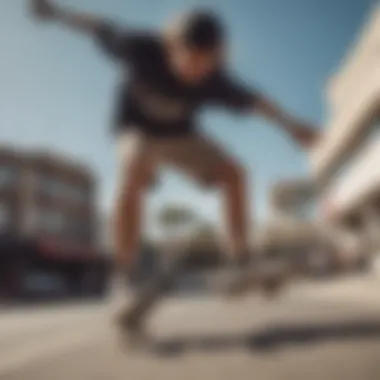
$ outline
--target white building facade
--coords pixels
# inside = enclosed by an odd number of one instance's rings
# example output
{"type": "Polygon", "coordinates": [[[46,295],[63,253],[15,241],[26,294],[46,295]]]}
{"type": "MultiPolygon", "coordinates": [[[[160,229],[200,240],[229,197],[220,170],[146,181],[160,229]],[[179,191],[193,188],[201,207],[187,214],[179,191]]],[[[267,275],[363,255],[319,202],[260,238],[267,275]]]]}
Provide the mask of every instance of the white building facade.
{"type": "Polygon", "coordinates": [[[329,81],[327,92],[329,111],[325,136],[319,145],[312,154],[311,163],[314,176],[317,182],[321,184],[321,197],[324,208],[322,217],[343,224],[350,221],[358,226],[371,242],[373,248],[376,235],[380,235],[380,4],[376,3],[367,22],[344,61],[341,67],[334,77],[329,81]]]}

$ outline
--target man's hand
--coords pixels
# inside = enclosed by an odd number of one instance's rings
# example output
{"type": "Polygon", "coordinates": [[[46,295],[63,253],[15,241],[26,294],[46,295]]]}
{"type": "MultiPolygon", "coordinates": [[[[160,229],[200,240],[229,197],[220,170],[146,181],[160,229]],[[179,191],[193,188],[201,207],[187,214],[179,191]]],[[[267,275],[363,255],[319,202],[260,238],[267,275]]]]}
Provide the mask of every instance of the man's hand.
{"type": "Polygon", "coordinates": [[[274,102],[263,96],[261,96],[256,100],[254,110],[259,112],[263,116],[282,127],[286,132],[290,134],[295,141],[301,146],[306,149],[310,148],[316,144],[320,137],[317,129],[305,123],[300,122],[296,120],[288,114],[274,102]]]}
{"type": "Polygon", "coordinates": [[[288,128],[289,132],[295,141],[302,147],[306,149],[312,148],[319,141],[320,135],[314,126],[313,128],[307,124],[301,123],[294,123],[288,128]]]}
{"type": "Polygon", "coordinates": [[[64,8],[58,7],[49,0],[30,0],[32,14],[38,19],[43,20],[54,20],[59,22],[64,25],[76,30],[83,32],[92,34],[97,31],[99,26],[102,22],[102,20],[94,16],[81,13],[73,12],[64,8]]]}
{"type": "Polygon", "coordinates": [[[56,8],[50,1],[46,0],[31,0],[31,7],[33,15],[37,18],[41,20],[48,20],[53,19],[56,14],[57,9],[56,8]]]}

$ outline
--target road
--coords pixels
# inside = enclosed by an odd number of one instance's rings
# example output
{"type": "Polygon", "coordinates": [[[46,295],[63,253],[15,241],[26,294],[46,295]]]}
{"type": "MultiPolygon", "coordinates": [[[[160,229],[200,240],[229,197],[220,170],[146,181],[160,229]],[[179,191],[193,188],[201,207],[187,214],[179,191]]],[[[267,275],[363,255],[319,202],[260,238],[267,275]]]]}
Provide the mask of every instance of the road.
{"type": "Polygon", "coordinates": [[[150,322],[150,328],[155,337],[167,345],[161,345],[161,351],[151,352],[123,352],[119,347],[110,319],[120,301],[116,300],[103,305],[89,304],[71,306],[47,307],[31,311],[19,310],[0,313],[0,380],[93,380],[126,379],[130,380],[171,379],[225,379],[296,380],[313,379],[380,380],[380,298],[377,291],[380,287],[380,281],[364,279],[346,279],[322,284],[306,283],[292,288],[276,300],[266,300],[256,296],[232,302],[227,302],[214,296],[169,300],[158,309],[155,316],[150,322]]]}

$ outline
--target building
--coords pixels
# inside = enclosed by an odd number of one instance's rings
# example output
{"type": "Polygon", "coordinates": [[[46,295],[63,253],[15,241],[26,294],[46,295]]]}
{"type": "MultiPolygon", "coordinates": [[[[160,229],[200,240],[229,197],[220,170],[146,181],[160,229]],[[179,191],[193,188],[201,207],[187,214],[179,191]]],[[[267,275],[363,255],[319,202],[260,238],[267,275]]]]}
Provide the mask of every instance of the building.
{"type": "Polygon", "coordinates": [[[316,198],[315,189],[311,180],[304,178],[288,180],[280,181],[272,187],[269,197],[269,205],[270,217],[267,229],[273,243],[282,244],[283,243],[288,245],[294,241],[294,244],[310,245],[315,244],[321,230],[317,222],[316,213],[316,198]]]}
{"type": "Polygon", "coordinates": [[[269,200],[270,217],[265,229],[264,238],[266,249],[292,252],[297,249],[306,252],[308,247],[321,243],[324,251],[333,251],[335,257],[347,263],[359,262],[380,249],[380,144],[380,4],[375,5],[365,26],[342,66],[328,82],[327,93],[329,112],[324,138],[311,154],[312,178],[284,180],[277,183],[271,190],[269,200]]]}
{"type": "Polygon", "coordinates": [[[2,147],[0,151],[0,230],[23,236],[36,236],[41,235],[89,245],[96,243],[97,237],[97,209],[95,203],[95,180],[90,171],[86,168],[47,152],[24,152],[2,147]]]}
{"type": "Polygon", "coordinates": [[[298,179],[280,181],[273,186],[269,195],[269,218],[263,232],[262,249],[266,254],[290,257],[306,260],[308,256],[324,243],[323,228],[318,224],[316,216],[316,207],[315,189],[311,180],[303,178],[298,179]]]}
{"type": "Polygon", "coordinates": [[[284,220],[307,220],[314,219],[316,213],[315,190],[314,185],[310,179],[304,178],[298,178],[296,179],[279,181],[272,188],[269,195],[269,210],[273,219],[284,220]]]}
{"type": "Polygon", "coordinates": [[[327,220],[338,230],[343,230],[359,237],[368,243],[372,250],[380,248],[379,241],[375,242],[380,228],[380,48],[380,4],[376,3],[365,26],[345,58],[340,68],[330,80],[327,86],[329,113],[326,130],[324,138],[311,155],[311,163],[314,177],[320,188],[320,196],[323,205],[321,217],[327,220]]]}
{"type": "Polygon", "coordinates": [[[100,297],[106,294],[109,274],[109,258],[99,240],[99,219],[95,196],[96,188],[95,178],[88,168],[52,153],[40,151],[31,152],[2,147],[0,151],[0,298],[13,299],[36,297],[100,297]]]}

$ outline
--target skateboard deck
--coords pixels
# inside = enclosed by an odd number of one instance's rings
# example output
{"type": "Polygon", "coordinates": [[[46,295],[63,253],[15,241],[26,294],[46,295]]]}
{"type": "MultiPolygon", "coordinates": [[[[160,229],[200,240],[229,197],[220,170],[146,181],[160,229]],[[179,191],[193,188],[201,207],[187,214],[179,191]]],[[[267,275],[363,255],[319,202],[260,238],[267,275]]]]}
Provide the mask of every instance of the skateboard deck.
{"type": "MultiPolygon", "coordinates": [[[[138,326],[137,334],[134,336],[134,330],[129,328],[123,337],[123,328],[119,332],[123,341],[123,349],[130,352],[160,355],[174,355],[183,349],[181,341],[171,340],[161,340],[150,335],[145,329],[145,321],[151,314],[155,305],[171,290],[179,273],[174,266],[172,270],[159,274],[148,283],[146,287],[138,291],[132,304],[128,305],[123,314],[127,319],[138,326]]],[[[235,273],[232,279],[226,284],[217,287],[217,292],[229,299],[242,296],[255,291],[262,291],[268,296],[275,296],[291,281],[305,274],[304,272],[295,267],[289,266],[278,267],[270,270],[256,266],[235,273]]]]}
{"type": "MultiPolygon", "coordinates": [[[[227,284],[218,285],[216,291],[223,296],[230,297],[239,297],[254,291],[263,291],[266,295],[273,296],[277,294],[288,282],[294,278],[296,272],[289,267],[276,268],[268,271],[256,266],[235,273],[227,284]]],[[[164,297],[168,294],[175,284],[177,277],[180,273],[178,271],[178,267],[174,266],[171,270],[158,275],[149,282],[145,287],[138,291],[132,303],[126,308],[125,313],[126,317],[132,324],[141,325],[151,313],[155,305],[164,297]]]]}

